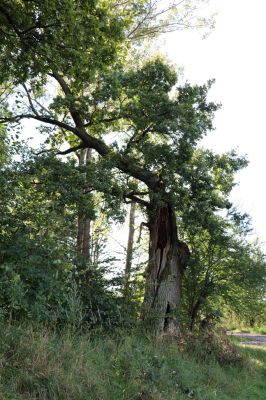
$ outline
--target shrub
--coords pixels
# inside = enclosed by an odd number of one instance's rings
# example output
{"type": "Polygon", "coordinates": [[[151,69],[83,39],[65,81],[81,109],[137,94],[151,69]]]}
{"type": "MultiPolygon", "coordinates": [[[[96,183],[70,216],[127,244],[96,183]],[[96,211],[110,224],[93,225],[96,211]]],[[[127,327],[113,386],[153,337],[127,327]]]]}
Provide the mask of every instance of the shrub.
{"type": "Polygon", "coordinates": [[[200,330],[196,332],[188,332],[181,333],[178,339],[179,341],[179,346],[181,351],[187,352],[193,355],[198,359],[205,362],[211,359],[213,359],[221,364],[241,364],[243,361],[243,359],[236,347],[231,342],[227,336],[224,330],[209,331],[200,330]]]}

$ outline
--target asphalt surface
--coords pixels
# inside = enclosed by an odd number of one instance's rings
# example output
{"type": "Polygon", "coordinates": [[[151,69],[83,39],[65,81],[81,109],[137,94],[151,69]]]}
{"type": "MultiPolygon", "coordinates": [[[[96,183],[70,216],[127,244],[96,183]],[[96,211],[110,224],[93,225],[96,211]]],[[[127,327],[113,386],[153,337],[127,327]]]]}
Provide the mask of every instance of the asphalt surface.
{"type": "Polygon", "coordinates": [[[246,345],[250,345],[261,346],[266,347],[266,335],[254,334],[250,333],[232,332],[228,332],[226,333],[230,336],[234,336],[239,337],[244,339],[244,341],[240,343],[246,345]]]}

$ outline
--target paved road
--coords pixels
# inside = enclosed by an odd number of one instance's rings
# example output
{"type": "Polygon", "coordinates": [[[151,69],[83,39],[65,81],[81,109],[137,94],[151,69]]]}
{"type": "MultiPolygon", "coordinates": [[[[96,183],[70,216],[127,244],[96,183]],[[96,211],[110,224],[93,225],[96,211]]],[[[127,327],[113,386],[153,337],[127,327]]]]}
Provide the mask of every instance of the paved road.
{"type": "Polygon", "coordinates": [[[266,347],[266,335],[254,334],[250,333],[232,332],[228,332],[226,333],[230,336],[234,336],[239,337],[244,339],[246,340],[240,343],[250,345],[262,346],[266,347]]]}

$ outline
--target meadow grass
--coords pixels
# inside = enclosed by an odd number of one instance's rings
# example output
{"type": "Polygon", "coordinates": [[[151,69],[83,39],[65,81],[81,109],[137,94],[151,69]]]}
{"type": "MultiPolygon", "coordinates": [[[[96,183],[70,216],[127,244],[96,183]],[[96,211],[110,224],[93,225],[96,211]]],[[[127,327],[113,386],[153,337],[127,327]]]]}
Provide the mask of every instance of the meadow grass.
{"type": "Polygon", "coordinates": [[[1,327],[0,364],[0,399],[7,400],[111,400],[179,400],[187,399],[210,400],[266,400],[266,349],[238,345],[245,361],[228,364],[219,362],[212,355],[202,358],[202,353],[196,349],[192,351],[181,351],[176,340],[154,339],[135,334],[120,334],[112,338],[99,333],[98,337],[68,332],[60,335],[39,329],[7,325],[1,327]]]}

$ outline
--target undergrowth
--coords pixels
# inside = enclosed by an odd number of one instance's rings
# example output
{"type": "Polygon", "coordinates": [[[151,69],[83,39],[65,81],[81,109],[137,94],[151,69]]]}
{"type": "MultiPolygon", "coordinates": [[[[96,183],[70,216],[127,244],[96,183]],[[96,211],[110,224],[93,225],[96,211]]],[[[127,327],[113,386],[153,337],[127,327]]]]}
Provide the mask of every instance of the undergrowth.
{"type": "Polygon", "coordinates": [[[221,400],[234,399],[245,400],[249,399],[266,400],[266,350],[247,348],[236,350],[227,339],[222,338],[218,335],[211,338],[209,334],[194,337],[187,335],[176,338],[163,337],[156,339],[137,334],[121,334],[112,338],[103,335],[93,338],[85,334],[79,334],[69,331],[61,335],[41,329],[6,324],[1,327],[0,362],[0,398],[4,400],[131,400],[179,400],[188,399],[209,400],[216,399],[221,400]],[[228,354],[223,359],[220,354],[228,354]]]}

